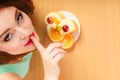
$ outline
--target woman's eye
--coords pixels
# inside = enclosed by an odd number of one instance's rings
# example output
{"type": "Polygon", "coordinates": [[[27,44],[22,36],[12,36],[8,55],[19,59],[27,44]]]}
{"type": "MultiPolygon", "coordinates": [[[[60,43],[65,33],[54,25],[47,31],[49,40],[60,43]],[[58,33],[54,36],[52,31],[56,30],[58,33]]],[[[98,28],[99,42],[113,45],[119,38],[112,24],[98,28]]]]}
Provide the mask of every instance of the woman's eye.
{"type": "Polygon", "coordinates": [[[4,41],[6,42],[12,39],[13,34],[12,33],[9,33],[5,36],[4,41]]]}
{"type": "Polygon", "coordinates": [[[22,13],[19,13],[16,20],[18,24],[22,21],[23,17],[22,13]]]}

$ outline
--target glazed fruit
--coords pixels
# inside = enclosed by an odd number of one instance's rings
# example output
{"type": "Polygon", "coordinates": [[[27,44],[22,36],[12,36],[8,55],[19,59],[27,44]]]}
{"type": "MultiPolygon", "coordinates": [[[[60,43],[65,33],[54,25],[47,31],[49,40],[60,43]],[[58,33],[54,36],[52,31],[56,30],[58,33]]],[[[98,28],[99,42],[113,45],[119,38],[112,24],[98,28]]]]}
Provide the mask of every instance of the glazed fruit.
{"type": "Polygon", "coordinates": [[[59,31],[57,29],[51,28],[48,33],[51,40],[54,41],[59,41],[63,39],[64,35],[61,35],[59,31]]]}
{"type": "Polygon", "coordinates": [[[45,23],[47,24],[48,28],[47,27],[48,31],[48,34],[50,39],[54,42],[59,42],[65,45],[61,48],[66,49],[68,49],[72,47],[74,43],[74,38],[73,33],[77,30],[77,26],[78,27],[76,23],[73,19],[74,18],[70,19],[72,18],[67,18],[65,14],[64,16],[64,13],[60,12],[52,12],[48,14],[45,18],[45,23]]]}
{"type": "Polygon", "coordinates": [[[45,23],[49,26],[55,29],[56,27],[59,23],[64,17],[60,12],[52,12],[48,14],[45,18],[45,23]]]}
{"type": "Polygon", "coordinates": [[[62,29],[64,32],[68,32],[69,28],[68,25],[63,25],[62,29]]]}
{"type": "Polygon", "coordinates": [[[53,18],[52,17],[48,17],[47,20],[48,23],[51,24],[53,23],[53,18]]]}
{"type": "Polygon", "coordinates": [[[63,29],[59,32],[62,34],[68,34],[73,32],[76,31],[77,27],[75,22],[73,21],[75,20],[67,19],[62,19],[58,25],[58,26],[62,28],[63,29]]]}
{"type": "Polygon", "coordinates": [[[74,42],[74,38],[73,38],[72,34],[66,34],[65,36],[64,34],[64,38],[59,42],[63,44],[64,44],[63,49],[68,49],[72,47],[74,42]]]}

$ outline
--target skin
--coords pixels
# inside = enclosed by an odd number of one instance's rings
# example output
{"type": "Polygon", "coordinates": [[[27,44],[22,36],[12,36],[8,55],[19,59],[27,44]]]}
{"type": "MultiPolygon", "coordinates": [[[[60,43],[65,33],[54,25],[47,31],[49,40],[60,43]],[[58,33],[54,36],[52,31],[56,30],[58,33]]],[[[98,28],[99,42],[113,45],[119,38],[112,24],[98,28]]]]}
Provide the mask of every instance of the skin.
{"type": "MultiPolygon", "coordinates": [[[[29,35],[33,32],[36,34],[31,21],[28,16],[19,10],[13,7],[7,7],[9,8],[4,8],[0,10],[0,19],[1,17],[0,22],[0,51],[4,51],[14,55],[20,54],[26,52],[31,51],[35,49],[35,46],[33,44],[29,46],[24,46],[28,40],[29,39],[29,35]],[[6,32],[5,32],[8,28],[10,30],[6,32]],[[7,41],[5,40],[8,39],[7,41]],[[13,45],[14,43],[14,47],[13,45]]],[[[37,35],[34,35],[38,38],[36,39],[39,40],[37,35]]]]}
{"type": "MultiPolygon", "coordinates": [[[[46,48],[43,47],[39,42],[39,38],[34,29],[31,21],[29,17],[23,12],[19,10],[14,7],[8,7],[0,9],[0,51],[4,51],[14,55],[20,54],[32,51],[36,49],[38,50],[41,56],[43,62],[44,72],[45,75],[44,80],[58,80],[60,72],[60,67],[59,69],[58,63],[64,56],[64,55],[66,52],[61,48],[63,45],[59,43],[52,43],[46,48]],[[32,42],[30,45],[25,46],[25,45],[29,39],[32,40],[33,44],[32,42]],[[35,34],[31,36],[30,36],[33,32],[35,34]],[[14,43],[14,47],[13,45],[14,43]]],[[[0,74],[0,80],[21,80],[19,76],[17,74],[11,73],[0,74]]]]}

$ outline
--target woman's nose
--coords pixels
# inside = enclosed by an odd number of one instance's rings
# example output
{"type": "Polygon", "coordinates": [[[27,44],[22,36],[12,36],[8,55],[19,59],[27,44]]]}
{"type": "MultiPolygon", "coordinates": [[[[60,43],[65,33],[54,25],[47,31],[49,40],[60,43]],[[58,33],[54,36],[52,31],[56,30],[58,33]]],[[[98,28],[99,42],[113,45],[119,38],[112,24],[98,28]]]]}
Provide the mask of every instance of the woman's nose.
{"type": "Polygon", "coordinates": [[[27,30],[21,27],[17,27],[14,29],[20,33],[20,38],[23,39],[24,39],[29,36],[29,34],[27,30]]]}

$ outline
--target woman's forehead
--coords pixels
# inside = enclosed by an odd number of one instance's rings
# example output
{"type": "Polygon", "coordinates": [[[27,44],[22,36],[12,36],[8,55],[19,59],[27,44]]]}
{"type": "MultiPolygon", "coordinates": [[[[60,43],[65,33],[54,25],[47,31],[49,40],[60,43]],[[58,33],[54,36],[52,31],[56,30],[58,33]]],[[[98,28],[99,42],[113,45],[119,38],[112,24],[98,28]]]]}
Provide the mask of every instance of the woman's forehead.
{"type": "Polygon", "coordinates": [[[0,9],[0,28],[2,26],[6,26],[11,25],[14,21],[15,18],[16,8],[12,7],[5,7],[7,8],[0,9]]]}
{"type": "Polygon", "coordinates": [[[0,9],[0,13],[1,11],[4,12],[9,12],[7,11],[11,12],[16,9],[15,7],[11,6],[9,7],[1,7],[0,9]]]}
{"type": "Polygon", "coordinates": [[[1,9],[0,10],[0,33],[7,29],[8,28],[10,28],[13,24],[14,26],[16,12],[16,8],[14,7],[6,7],[1,9]]]}
{"type": "Polygon", "coordinates": [[[12,17],[15,12],[16,8],[14,7],[3,7],[5,8],[0,8],[0,17],[12,17]]]}

